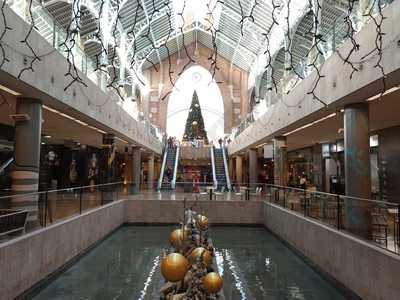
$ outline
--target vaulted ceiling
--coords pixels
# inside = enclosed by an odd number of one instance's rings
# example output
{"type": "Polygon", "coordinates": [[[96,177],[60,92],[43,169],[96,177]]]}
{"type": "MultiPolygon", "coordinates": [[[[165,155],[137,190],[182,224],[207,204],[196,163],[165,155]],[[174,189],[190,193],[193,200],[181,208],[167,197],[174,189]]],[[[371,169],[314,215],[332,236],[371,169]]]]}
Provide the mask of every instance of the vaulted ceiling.
{"type": "MultiPolygon", "coordinates": [[[[261,54],[266,39],[265,35],[273,22],[273,17],[281,21],[281,27],[287,12],[287,0],[148,0],[79,0],[42,0],[43,5],[55,20],[57,25],[66,31],[71,25],[72,16],[79,18],[80,26],[80,33],[85,53],[90,57],[94,57],[102,51],[105,41],[108,46],[108,57],[112,56],[115,51],[126,53],[126,65],[138,71],[148,68],[175,53],[185,51],[185,46],[197,42],[213,50],[236,66],[248,71],[256,61],[257,56],[261,54]],[[77,2],[80,7],[79,14],[73,9],[77,2]],[[121,47],[121,40],[125,41],[121,47]],[[102,42],[98,41],[101,35],[102,42]]],[[[296,64],[306,52],[310,42],[310,37],[305,34],[307,27],[312,26],[312,22],[307,15],[311,2],[307,0],[290,0],[289,9],[293,16],[300,10],[304,11],[301,18],[305,15],[304,21],[300,23],[293,39],[293,60],[296,64]]],[[[329,31],[335,22],[344,12],[342,0],[325,0],[322,17],[323,21],[322,32],[329,31]]],[[[277,58],[281,65],[282,53],[277,58]]],[[[121,57],[117,57],[118,64],[121,57]]]]}

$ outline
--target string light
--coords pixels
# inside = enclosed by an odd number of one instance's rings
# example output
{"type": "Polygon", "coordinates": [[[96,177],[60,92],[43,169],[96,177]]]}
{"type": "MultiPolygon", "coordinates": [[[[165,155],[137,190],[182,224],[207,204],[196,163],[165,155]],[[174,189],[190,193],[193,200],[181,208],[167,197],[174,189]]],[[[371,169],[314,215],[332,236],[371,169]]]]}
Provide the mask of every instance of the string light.
{"type": "MultiPolygon", "coordinates": [[[[127,0],[136,5],[135,11],[127,17],[133,18],[129,29],[121,25],[123,20],[121,13],[126,2],[122,0],[100,0],[97,7],[96,28],[91,35],[99,45],[100,50],[93,54],[94,71],[102,73],[107,81],[106,87],[115,92],[120,99],[124,100],[123,85],[119,74],[125,77],[125,66],[121,61],[127,62],[128,66],[126,82],[134,85],[139,81],[142,86],[148,85],[142,79],[142,70],[143,62],[147,63],[157,72],[161,72],[163,62],[156,63],[152,58],[154,53],[165,50],[169,81],[172,89],[163,95],[162,100],[166,99],[175,87],[175,81],[188,67],[196,62],[196,57],[192,57],[187,46],[186,28],[191,25],[185,17],[185,11],[194,10],[187,0],[181,0],[182,6],[178,12],[171,1],[152,1],[148,4],[142,0],[127,0]],[[178,51],[182,48],[185,55],[185,64],[176,73],[171,58],[172,52],[168,44],[172,38],[176,38],[178,51]],[[154,23],[161,13],[165,13],[168,23],[161,39],[156,40],[152,32],[154,23]],[[123,32],[130,41],[125,58],[118,57],[118,51],[122,51],[121,38],[123,32]],[[149,46],[144,49],[139,49],[139,42],[144,40],[149,46]],[[146,14],[147,24],[143,25],[142,15],[146,14]],[[177,24],[173,24],[171,20],[174,16],[177,24]]],[[[296,76],[296,81],[286,90],[287,95],[304,76],[297,69],[294,62],[293,39],[296,33],[291,25],[292,12],[297,9],[292,0],[283,1],[272,0],[270,4],[269,24],[264,34],[264,53],[266,60],[267,90],[274,90],[278,94],[278,84],[276,80],[274,62],[274,45],[271,37],[273,29],[283,25],[279,20],[285,20],[283,37],[286,41],[285,52],[285,71],[289,71],[296,76]],[[282,11],[286,12],[285,17],[280,16],[282,11]]],[[[368,58],[377,58],[374,67],[382,74],[382,83],[381,96],[386,90],[386,73],[383,66],[383,33],[382,25],[385,19],[382,10],[382,0],[373,0],[364,16],[375,25],[376,34],[373,48],[357,62],[351,60],[351,56],[362,48],[355,38],[356,30],[353,19],[357,0],[348,0],[340,4],[345,12],[343,20],[347,28],[343,38],[350,40],[351,48],[343,54],[334,49],[344,63],[351,67],[350,80],[359,69],[357,65],[368,58]]],[[[315,77],[314,81],[307,94],[325,107],[328,103],[317,94],[321,80],[326,76],[320,72],[324,57],[324,40],[321,21],[322,7],[322,0],[308,0],[308,13],[312,18],[312,26],[306,34],[311,35],[313,40],[305,56],[315,77]]],[[[80,61],[75,51],[80,47],[77,43],[80,38],[82,19],[85,15],[83,1],[73,0],[71,4],[71,18],[66,27],[66,36],[60,46],[65,51],[68,64],[65,76],[68,80],[64,90],[67,90],[76,83],[87,87],[77,65],[80,61]]],[[[221,53],[219,42],[220,36],[225,35],[219,27],[218,21],[213,18],[218,6],[229,6],[222,0],[204,0],[200,5],[205,5],[207,12],[202,21],[198,15],[194,26],[204,26],[205,30],[211,37],[211,50],[208,57],[213,82],[219,69],[218,58],[221,53]]],[[[41,62],[41,57],[31,43],[32,33],[36,26],[33,11],[33,0],[28,0],[28,11],[30,27],[21,43],[29,49],[28,64],[19,71],[19,79],[28,71],[34,72],[35,65],[41,62]]],[[[242,36],[246,34],[245,27],[250,23],[256,23],[257,9],[266,3],[259,0],[238,0],[237,5],[240,12],[240,32],[242,36]]],[[[6,0],[0,7],[3,26],[0,30],[0,68],[10,62],[6,52],[4,37],[12,29],[7,22],[5,10],[6,0]]],[[[295,105],[289,105],[282,101],[287,108],[295,105]]],[[[304,96],[298,103],[306,99],[304,96]]]]}

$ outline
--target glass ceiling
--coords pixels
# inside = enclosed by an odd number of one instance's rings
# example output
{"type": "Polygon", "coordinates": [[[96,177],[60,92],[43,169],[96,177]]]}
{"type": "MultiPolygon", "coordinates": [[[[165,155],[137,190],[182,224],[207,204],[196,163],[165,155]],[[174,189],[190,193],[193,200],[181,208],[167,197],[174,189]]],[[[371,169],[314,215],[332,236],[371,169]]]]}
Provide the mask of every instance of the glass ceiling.
{"type": "MultiPolygon", "coordinates": [[[[99,55],[107,56],[108,62],[122,70],[119,75],[134,83],[143,82],[142,70],[153,67],[174,53],[181,51],[188,45],[197,41],[207,47],[215,50],[218,54],[243,70],[258,74],[264,69],[267,61],[265,53],[268,50],[272,56],[279,51],[283,44],[288,25],[293,34],[299,22],[308,12],[313,1],[305,0],[192,0],[87,0],[81,2],[82,15],[79,15],[80,35],[84,52],[95,61],[99,55]]],[[[57,24],[67,31],[72,19],[77,17],[72,8],[70,1],[41,0],[41,3],[54,18],[57,24]]],[[[341,0],[325,0],[324,5],[341,8],[341,0]]],[[[333,14],[343,13],[343,6],[341,11],[332,10],[333,14]]],[[[335,17],[328,19],[335,21],[335,17]]]]}

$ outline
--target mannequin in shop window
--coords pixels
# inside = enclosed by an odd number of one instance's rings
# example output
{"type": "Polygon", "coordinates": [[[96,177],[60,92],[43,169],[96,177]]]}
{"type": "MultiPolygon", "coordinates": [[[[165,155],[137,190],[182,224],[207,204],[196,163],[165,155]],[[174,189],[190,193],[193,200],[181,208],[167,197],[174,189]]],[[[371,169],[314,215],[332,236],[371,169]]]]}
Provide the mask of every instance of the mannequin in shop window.
{"type": "Polygon", "coordinates": [[[337,190],[338,183],[337,176],[335,175],[331,175],[330,178],[330,193],[335,194],[339,193],[338,192],[338,188],[337,190]]]}
{"type": "Polygon", "coordinates": [[[53,149],[52,147],[51,147],[45,157],[45,161],[49,169],[49,185],[48,187],[53,190],[56,190],[58,182],[57,181],[57,176],[59,164],[59,159],[57,154],[53,149]]]}
{"type": "Polygon", "coordinates": [[[300,188],[305,190],[307,187],[307,179],[304,173],[303,173],[300,178],[300,188]]]}
{"type": "Polygon", "coordinates": [[[97,158],[96,153],[93,153],[89,163],[88,177],[89,185],[94,185],[97,183],[98,169],[98,162],[97,158]]]}
{"type": "Polygon", "coordinates": [[[69,168],[69,176],[70,186],[72,187],[76,187],[78,182],[78,181],[77,163],[75,157],[73,157],[69,168]]]}
{"type": "MultiPolygon", "coordinates": [[[[57,190],[57,178],[59,165],[59,161],[58,156],[51,146],[48,151],[45,155],[43,161],[43,166],[41,169],[41,178],[42,176],[41,185],[41,190],[57,190]]],[[[52,223],[53,221],[53,211],[55,211],[57,202],[52,198],[56,194],[51,193],[45,206],[47,210],[46,214],[49,222],[52,223]]]]}

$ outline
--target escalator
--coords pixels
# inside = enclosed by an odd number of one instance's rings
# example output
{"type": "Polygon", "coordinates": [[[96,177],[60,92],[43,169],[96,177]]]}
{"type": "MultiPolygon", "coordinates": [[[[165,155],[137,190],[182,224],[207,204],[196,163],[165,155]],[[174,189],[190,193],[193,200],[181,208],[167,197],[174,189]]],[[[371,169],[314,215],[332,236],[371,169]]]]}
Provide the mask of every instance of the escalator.
{"type": "Polygon", "coordinates": [[[167,147],[164,154],[162,167],[161,171],[161,175],[159,179],[158,188],[160,190],[171,190],[175,189],[176,178],[178,166],[179,156],[180,147],[179,146],[172,148],[167,147]]]}
{"type": "Polygon", "coordinates": [[[0,196],[3,196],[8,195],[11,189],[11,181],[12,183],[11,176],[11,171],[13,166],[14,160],[14,157],[8,158],[4,161],[0,161],[0,196]]]}
{"type": "Polygon", "coordinates": [[[215,170],[214,174],[217,187],[217,190],[222,191],[220,190],[224,187],[225,191],[231,189],[231,186],[229,176],[225,149],[223,148],[218,149],[214,147],[213,150],[214,152],[212,157],[213,159],[213,166],[215,170]]]}

